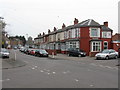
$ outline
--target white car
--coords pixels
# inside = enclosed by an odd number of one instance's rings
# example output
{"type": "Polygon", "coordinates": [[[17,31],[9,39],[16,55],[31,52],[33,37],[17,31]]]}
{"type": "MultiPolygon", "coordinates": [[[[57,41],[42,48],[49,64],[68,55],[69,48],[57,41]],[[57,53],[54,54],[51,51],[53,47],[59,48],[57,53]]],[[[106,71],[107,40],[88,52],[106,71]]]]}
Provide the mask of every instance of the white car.
{"type": "Polygon", "coordinates": [[[0,57],[5,58],[3,57],[9,58],[9,54],[10,54],[8,50],[4,48],[1,48],[0,53],[0,57]]]}
{"type": "Polygon", "coordinates": [[[102,51],[103,52],[98,53],[95,55],[96,59],[107,59],[107,60],[111,58],[113,58],[117,59],[118,57],[118,52],[114,51],[116,50],[110,49],[106,49],[102,51]]]}

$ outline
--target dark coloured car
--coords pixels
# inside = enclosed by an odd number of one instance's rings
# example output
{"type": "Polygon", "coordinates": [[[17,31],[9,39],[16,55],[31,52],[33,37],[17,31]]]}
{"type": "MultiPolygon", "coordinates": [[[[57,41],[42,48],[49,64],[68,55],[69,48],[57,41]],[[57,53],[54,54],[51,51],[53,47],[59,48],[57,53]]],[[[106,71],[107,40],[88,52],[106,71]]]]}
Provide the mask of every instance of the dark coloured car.
{"type": "Polygon", "coordinates": [[[68,49],[68,56],[74,56],[85,57],[86,56],[86,52],[80,49],[68,49]]]}
{"type": "Polygon", "coordinates": [[[49,56],[47,51],[42,49],[37,50],[35,52],[35,56],[44,57],[48,57],[49,56]]]}

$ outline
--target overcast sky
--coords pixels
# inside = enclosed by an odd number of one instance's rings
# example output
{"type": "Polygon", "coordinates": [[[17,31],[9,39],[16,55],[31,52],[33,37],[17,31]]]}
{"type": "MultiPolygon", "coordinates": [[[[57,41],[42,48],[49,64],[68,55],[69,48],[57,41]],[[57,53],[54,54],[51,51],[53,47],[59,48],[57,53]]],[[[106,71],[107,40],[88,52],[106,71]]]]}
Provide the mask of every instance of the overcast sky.
{"type": "Polygon", "coordinates": [[[102,25],[104,23],[102,22],[108,21],[109,25],[110,28],[114,30],[113,32],[116,33],[118,32],[118,1],[120,0],[0,0],[0,16],[4,17],[4,20],[7,24],[6,29],[10,35],[24,35],[26,38],[26,34],[28,34],[28,36],[32,36],[33,38],[37,37],[38,34],[43,32],[47,33],[49,28],[52,31],[54,27],[59,28],[59,30],[64,22],[66,26],[72,25],[75,17],[76,18],[80,21],[79,22],[89,19],[92,19],[102,25]]]}

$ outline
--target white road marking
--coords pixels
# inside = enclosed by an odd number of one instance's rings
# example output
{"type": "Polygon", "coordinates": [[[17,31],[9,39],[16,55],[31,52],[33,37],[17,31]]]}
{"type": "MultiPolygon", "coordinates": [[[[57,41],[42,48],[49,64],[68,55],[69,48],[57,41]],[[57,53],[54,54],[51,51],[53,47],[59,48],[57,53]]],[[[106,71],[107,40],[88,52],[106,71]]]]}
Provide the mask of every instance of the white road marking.
{"type": "Polygon", "coordinates": [[[34,67],[31,69],[36,69],[34,67]]]}
{"type": "Polygon", "coordinates": [[[90,87],[93,87],[95,85],[90,85],[90,87]]]}
{"type": "Polygon", "coordinates": [[[35,66],[36,69],[38,66],[35,66]]]}
{"type": "Polygon", "coordinates": [[[40,72],[45,72],[42,70],[40,70],[40,72]]]}
{"type": "Polygon", "coordinates": [[[104,66],[107,68],[113,69],[111,68],[113,67],[108,66],[104,66]]]}
{"type": "Polygon", "coordinates": [[[49,75],[50,75],[50,73],[46,73],[49,75]]]}
{"type": "Polygon", "coordinates": [[[54,74],[56,74],[56,72],[51,72],[54,74]]]}
{"type": "Polygon", "coordinates": [[[63,72],[65,74],[68,72],[63,72]]]}
{"type": "Polygon", "coordinates": [[[77,79],[73,79],[77,82],[80,80],[77,79]]]}
{"type": "Polygon", "coordinates": [[[6,79],[4,80],[0,80],[0,82],[9,81],[11,79],[6,79]]]}

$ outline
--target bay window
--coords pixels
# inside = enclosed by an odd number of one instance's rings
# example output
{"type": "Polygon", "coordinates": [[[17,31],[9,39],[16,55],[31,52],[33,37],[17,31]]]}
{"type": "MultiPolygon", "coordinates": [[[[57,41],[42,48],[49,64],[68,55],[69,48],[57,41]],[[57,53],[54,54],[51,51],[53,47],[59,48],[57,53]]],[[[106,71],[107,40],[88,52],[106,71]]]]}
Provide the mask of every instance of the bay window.
{"type": "Polygon", "coordinates": [[[91,51],[93,52],[97,52],[101,51],[101,42],[99,41],[95,41],[91,42],[91,51]]]}

